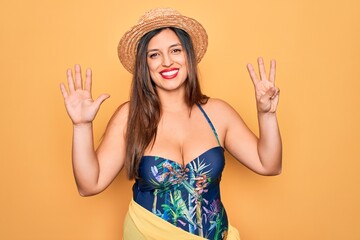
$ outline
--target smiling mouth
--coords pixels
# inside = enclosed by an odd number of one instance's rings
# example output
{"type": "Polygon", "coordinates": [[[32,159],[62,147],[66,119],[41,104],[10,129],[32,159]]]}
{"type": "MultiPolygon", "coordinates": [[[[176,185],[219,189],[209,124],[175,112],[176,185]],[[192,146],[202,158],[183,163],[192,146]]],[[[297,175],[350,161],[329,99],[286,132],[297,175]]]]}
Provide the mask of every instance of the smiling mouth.
{"type": "Polygon", "coordinates": [[[164,70],[160,72],[161,76],[166,79],[171,79],[176,77],[179,71],[179,69],[177,68],[173,69],[170,69],[164,70]]]}

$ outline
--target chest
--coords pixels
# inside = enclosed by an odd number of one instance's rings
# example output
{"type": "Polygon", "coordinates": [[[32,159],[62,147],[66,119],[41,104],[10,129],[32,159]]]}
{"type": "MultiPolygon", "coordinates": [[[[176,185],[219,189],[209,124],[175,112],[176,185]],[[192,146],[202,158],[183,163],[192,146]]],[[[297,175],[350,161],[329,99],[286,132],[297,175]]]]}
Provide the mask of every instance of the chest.
{"type": "Polygon", "coordinates": [[[220,181],[222,172],[225,164],[224,151],[222,147],[218,146],[210,149],[201,154],[185,165],[181,165],[173,160],[157,156],[144,156],[141,161],[139,168],[139,175],[141,180],[140,185],[147,188],[154,189],[188,188],[202,190],[208,188],[213,184],[218,184],[220,181]]]}
{"type": "Polygon", "coordinates": [[[214,131],[209,123],[202,113],[194,111],[190,114],[168,114],[163,116],[160,121],[158,126],[156,138],[154,144],[148,147],[145,152],[144,156],[161,156],[167,159],[169,159],[181,165],[185,165],[201,154],[212,147],[219,146],[214,131]]]}

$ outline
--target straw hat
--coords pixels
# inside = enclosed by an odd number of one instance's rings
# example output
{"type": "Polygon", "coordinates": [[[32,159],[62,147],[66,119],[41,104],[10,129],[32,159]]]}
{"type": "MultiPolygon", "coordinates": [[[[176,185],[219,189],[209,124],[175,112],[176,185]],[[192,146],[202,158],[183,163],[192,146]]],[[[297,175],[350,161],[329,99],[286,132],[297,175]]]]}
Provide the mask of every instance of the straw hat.
{"type": "Polygon", "coordinates": [[[119,43],[118,48],[118,55],[121,62],[127,71],[133,74],[134,69],[137,47],[140,40],[145,34],[153,30],[166,27],[175,27],[183,30],[189,34],[193,43],[197,62],[200,62],[207,49],[208,41],[207,33],[201,24],[194,19],[182,15],[176,10],[169,8],[156,8],[158,9],[153,9],[145,13],[139,20],[137,24],[124,34],[119,43]]]}

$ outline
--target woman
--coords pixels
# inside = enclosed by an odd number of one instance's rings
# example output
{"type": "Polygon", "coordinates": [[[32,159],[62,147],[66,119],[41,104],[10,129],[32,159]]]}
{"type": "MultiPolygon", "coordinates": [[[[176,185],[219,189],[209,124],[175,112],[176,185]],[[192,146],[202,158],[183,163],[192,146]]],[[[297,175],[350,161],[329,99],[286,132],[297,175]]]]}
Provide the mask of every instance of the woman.
{"type": "Polygon", "coordinates": [[[126,169],[129,179],[135,179],[133,190],[133,197],[124,225],[124,239],[239,239],[238,232],[229,225],[225,209],[221,202],[219,185],[224,164],[224,149],[253,171],[263,175],[275,175],[281,172],[281,140],[276,117],[276,110],[280,91],[274,86],[275,74],[275,61],[271,61],[269,78],[266,75],[263,60],[259,57],[260,80],[257,76],[251,64],[247,67],[255,87],[260,134],[259,139],[250,131],[236,111],[223,101],[209,98],[201,93],[197,72],[197,64],[206,52],[207,44],[207,36],[203,27],[195,20],[184,16],[172,9],[153,9],[146,13],[135,26],[125,33],[119,43],[118,52],[120,60],[126,69],[133,74],[130,101],[119,107],[110,121],[103,139],[98,149],[94,151],[92,123],[101,104],[110,95],[103,94],[94,101],[91,96],[91,70],[87,69],[84,87],[82,81],[80,66],[75,65],[75,80],[71,70],[67,71],[69,92],[62,83],[61,88],[67,111],[73,123],[73,165],[75,177],[79,192],[83,196],[93,195],[101,192],[110,184],[122,168],[126,169]]]}

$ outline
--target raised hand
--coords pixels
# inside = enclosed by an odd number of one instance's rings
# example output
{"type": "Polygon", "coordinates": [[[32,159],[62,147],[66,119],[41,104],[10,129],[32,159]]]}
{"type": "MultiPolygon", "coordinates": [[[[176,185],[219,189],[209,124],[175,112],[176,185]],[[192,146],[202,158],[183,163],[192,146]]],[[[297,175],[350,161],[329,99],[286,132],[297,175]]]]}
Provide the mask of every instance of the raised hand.
{"type": "Polygon", "coordinates": [[[94,101],[91,94],[92,76],[91,69],[87,69],[86,74],[84,86],[83,85],[81,70],[80,65],[75,65],[75,81],[74,81],[72,68],[67,70],[67,79],[69,91],[68,91],[63,83],[60,84],[60,88],[64,99],[66,109],[74,125],[78,125],[90,123],[93,121],[103,101],[110,97],[108,94],[102,94],[94,101]]]}
{"type": "Polygon", "coordinates": [[[263,59],[258,57],[258,63],[260,80],[254,70],[252,64],[248,64],[247,67],[249,73],[254,85],[257,104],[257,108],[259,113],[275,113],[276,111],[279,99],[279,88],[275,87],[275,82],[276,64],[275,60],[271,60],[269,77],[267,77],[266,73],[263,59]]]}

